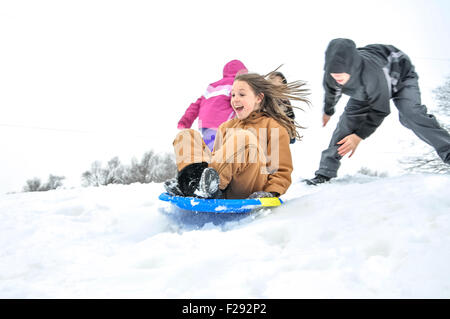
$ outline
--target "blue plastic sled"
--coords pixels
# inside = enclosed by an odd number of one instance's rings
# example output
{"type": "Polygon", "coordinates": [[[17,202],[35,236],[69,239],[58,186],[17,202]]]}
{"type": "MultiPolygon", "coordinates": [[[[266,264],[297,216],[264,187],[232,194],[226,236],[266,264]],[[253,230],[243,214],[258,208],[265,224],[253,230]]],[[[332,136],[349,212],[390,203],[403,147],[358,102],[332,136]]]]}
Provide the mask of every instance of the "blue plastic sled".
{"type": "Polygon", "coordinates": [[[279,206],[283,203],[281,199],[275,197],[271,198],[243,199],[206,199],[190,197],[173,196],[167,193],[162,193],[159,197],[160,200],[169,202],[174,205],[182,209],[198,212],[227,213],[247,213],[258,208],[279,206]]]}

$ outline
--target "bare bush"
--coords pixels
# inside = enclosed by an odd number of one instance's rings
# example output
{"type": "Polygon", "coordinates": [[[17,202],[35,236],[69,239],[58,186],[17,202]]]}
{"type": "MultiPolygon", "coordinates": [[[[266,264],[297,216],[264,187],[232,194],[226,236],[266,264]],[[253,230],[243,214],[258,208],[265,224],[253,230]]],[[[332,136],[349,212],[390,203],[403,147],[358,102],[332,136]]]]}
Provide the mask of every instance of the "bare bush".
{"type": "MultiPolygon", "coordinates": [[[[437,154],[433,148],[424,154],[419,156],[411,156],[403,158],[400,162],[405,167],[407,171],[425,173],[439,173],[450,174],[450,165],[444,163],[440,157],[437,154]]],[[[438,87],[433,91],[437,104],[434,113],[438,115],[441,126],[445,129],[450,132],[450,75],[443,85],[438,87]]]]}
{"type": "Polygon", "coordinates": [[[63,176],[58,176],[50,174],[48,180],[45,184],[42,184],[42,181],[38,178],[34,178],[26,181],[26,184],[23,189],[24,192],[28,192],[45,191],[53,190],[63,186],[63,185],[62,181],[66,178],[63,176]]]}
{"type": "Polygon", "coordinates": [[[177,168],[173,156],[166,154],[157,154],[153,151],[145,152],[140,161],[135,158],[131,159],[131,164],[127,166],[122,165],[118,157],[111,159],[103,169],[101,162],[96,161],[91,165],[91,169],[82,174],[82,186],[96,186],[112,184],[152,183],[150,182],[161,183],[168,179],[175,177],[177,172],[177,168]]]}

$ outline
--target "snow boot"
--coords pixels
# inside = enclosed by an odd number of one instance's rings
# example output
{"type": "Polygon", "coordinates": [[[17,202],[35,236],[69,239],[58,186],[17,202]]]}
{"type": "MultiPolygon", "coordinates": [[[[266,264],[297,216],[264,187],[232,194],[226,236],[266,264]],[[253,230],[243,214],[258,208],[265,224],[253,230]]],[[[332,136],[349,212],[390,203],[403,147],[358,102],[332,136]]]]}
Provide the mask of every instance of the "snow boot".
{"type": "Polygon", "coordinates": [[[202,173],[197,191],[195,193],[198,197],[205,198],[218,198],[222,197],[219,187],[220,179],[219,175],[215,169],[209,167],[209,168],[204,169],[202,173]]]}
{"type": "Polygon", "coordinates": [[[184,196],[180,188],[179,187],[177,178],[173,178],[164,182],[164,187],[167,193],[168,193],[173,196],[184,196]]]}
{"type": "Polygon", "coordinates": [[[332,178],[318,174],[313,178],[311,179],[306,179],[305,182],[309,185],[316,185],[327,182],[332,178]]]}
{"type": "Polygon", "coordinates": [[[179,171],[177,176],[178,186],[184,196],[189,197],[193,197],[199,186],[200,180],[202,176],[203,171],[208,167],[208,163],[203,162],[201,163],[194,163],[189,165],[185,167],[180,171],[179,171]]]}

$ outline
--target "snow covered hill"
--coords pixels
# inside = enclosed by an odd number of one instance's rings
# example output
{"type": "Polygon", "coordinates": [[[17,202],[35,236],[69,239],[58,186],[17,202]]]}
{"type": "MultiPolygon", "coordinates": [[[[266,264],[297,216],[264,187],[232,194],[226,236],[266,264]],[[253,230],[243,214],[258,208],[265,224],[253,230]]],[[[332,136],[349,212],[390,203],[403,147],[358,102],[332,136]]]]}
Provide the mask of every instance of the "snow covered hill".
{"type": "Polygon", "coordinates": [[[385,178],[356,175],[337,179],[330,184],[313,187],[296,181],[283,198],[286,205],[272,210],[266,209],[247,215],[219,215],[195,214],[176,210],[156,198],[162,191],[161,184],[110,185],[106,187],[67,189],[46,192],[0,195],[0,298],[450,298],[450,175],[409,175],[385,178]]]}

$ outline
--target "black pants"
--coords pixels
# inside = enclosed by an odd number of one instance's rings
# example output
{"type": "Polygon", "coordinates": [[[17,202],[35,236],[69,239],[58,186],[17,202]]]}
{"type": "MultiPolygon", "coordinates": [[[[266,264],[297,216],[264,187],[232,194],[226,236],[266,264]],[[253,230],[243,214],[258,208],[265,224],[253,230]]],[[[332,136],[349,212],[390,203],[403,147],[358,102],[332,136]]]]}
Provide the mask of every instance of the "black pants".
{"type": "MultiPolygon", "coordinates": [[[[401,124],[411,130],[422,140],[434,148],[439,156],[445,163],[450,164],[450,134],[443,128],[439,124],[434,116],[427,113],[427,107],[421,104],[420,92],[417,79],[408,81],[408,85],[404,87],[399,91],[393,94],[392,99],[399,112],[399,117],[401,124]]],[[[371,105],[362,103],[351,98],[348,102],[346,107],[338,122],[337,126],[333,134],[328,148],[323,151],[319,168],[316,173],[332,178],[337,176],[337,172],[340,166],[340,161],[342,158],[337,151],[338,147],[337,142],[356,131],[366,117],[371,105]]]]}

